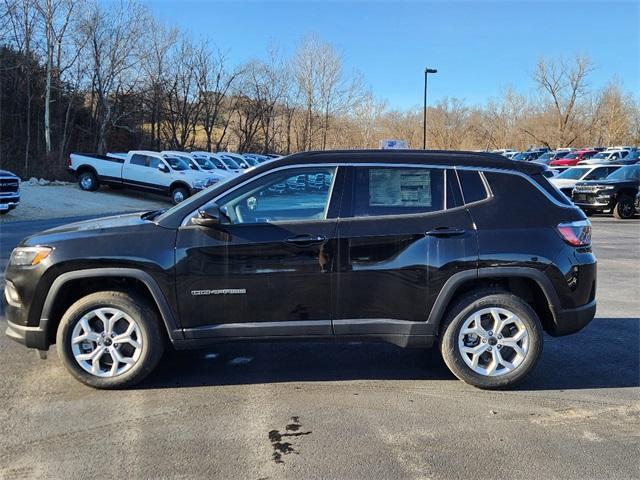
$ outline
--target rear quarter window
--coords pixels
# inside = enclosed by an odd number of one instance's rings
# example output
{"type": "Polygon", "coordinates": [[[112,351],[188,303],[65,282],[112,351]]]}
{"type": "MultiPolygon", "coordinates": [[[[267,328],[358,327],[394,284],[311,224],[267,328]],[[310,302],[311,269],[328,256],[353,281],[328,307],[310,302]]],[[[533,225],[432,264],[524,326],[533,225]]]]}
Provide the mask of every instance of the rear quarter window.
{"type": "Polygon", "coordinates": [[[479,171],[467,170],[457,170],[465,203],[467,204],[483,200],[488,198],[489,194],[481,177],[479,171]]]}

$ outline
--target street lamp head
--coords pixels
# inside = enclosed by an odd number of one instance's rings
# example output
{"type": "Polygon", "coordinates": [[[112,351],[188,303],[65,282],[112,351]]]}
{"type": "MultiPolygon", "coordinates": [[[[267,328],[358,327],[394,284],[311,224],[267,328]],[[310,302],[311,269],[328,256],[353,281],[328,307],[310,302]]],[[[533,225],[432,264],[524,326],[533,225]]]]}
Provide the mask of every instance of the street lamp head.
{"type": "Polygon", "coordinates": [[[425,74],[433,74],[437,73],[437,69],[435,69],[425,68],[425,74]]]}

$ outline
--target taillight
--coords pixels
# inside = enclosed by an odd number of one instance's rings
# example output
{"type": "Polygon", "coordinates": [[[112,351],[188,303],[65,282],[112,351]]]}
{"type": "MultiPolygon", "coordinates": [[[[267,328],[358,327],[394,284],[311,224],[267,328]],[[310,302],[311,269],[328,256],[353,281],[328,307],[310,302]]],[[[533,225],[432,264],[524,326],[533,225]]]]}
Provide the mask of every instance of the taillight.
{"type": "Polygon", "coordinates": [[[592,228],[589,220],[583,220],[579,221],[564,223],[558,225],[557,230],[564,241],[570,245],[577,247],[587,246],[591,244],[591,234],[592,228]]]}
{"type": "Polygon", "coordinates": [[[72,166],[72,161],[70,155],[67,160],[67,166],[70,167],[72,166]]]}

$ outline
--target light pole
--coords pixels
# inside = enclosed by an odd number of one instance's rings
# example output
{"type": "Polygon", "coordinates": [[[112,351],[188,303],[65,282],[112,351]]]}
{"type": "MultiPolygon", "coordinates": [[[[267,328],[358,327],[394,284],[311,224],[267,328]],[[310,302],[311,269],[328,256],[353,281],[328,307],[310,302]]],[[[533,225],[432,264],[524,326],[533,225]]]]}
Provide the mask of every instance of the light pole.
{"type": "Polygon", "coordinates": [[[437,73],[437,69],[431,69],[427,67],[424,72],[424,96],[423,119],[423,149],[426,150],[427,140],[426,141],[427,135],[427,125],[426,121],[427,109],[427,80],[428,74],[433,74],[437,73]]]}

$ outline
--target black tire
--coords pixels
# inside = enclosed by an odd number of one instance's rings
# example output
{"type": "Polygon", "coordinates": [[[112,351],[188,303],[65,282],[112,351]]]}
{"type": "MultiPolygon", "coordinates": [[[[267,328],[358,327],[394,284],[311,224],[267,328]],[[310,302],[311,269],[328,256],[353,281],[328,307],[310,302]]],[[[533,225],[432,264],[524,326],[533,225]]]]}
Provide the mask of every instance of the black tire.
{"type": "Polygon", "coordinates": [[[88,171],[84,171],[78,175],[78,182],[81,189],[87,191],[96,191],[99,187],[99,182],[95,173],[87,170],[88,171]]]}
{"type": "MultiPolygon", "coordinates": [[[[445,363],[455,376],[467,384],[483,389],[500,389],[510,387],[525,378],[534,368],[540,356],[543,346],[543,331],[540,320],[534,310],[519,297],[510,293],[498,291],[485,290],[475,292],[460,299],[449,311],[442,326],[440,340],[440,350],[445,363]],[[476,372],[466,363],[460,350],[458,340],[460,331],[464,323],[473,313],[489,307],[502,308],[516,314],[522,322],[528,334],[528,350],[521,363],[512,370],[497,376],[489,376],[476,372]]],[[[510,349],[500,346],[505,354],[510,349]]]]}
{"type": "MultiPolygon", "coordinates": [[[[61,320],[57,332],[56,345],[58,354],[66,369],[79,381],[94,388],[103,389],[114,389],[130,387],[139,383],[154,369],[161,358],[164,350],[164,338],[161,332],[161,323],[155,310],[146,299],[140,296],[119,291],[103,291],[87,295],[76,302],[66,311],[61,320]],[[94,375],[84,370],[74,356],[72,349],[71,336],[76,325],[87,314],[99,308],[116,308],[124,312],[135,321],[140,331],[141,347],[141,353],[137,360],[130,369],[120,374],[110,377],[102,377],[94,375]]],[[[104,361],[113,358],[107,353],[104,361]]]]}
{"type": "Polygon", "coordinates": [[[174,187],[171,191],[171,198],[174,205],[176,205],[187,199],[189,197],[189,193],[187,189],[183,187],[174,187]]]}
{"type": "Polygon", "coordinates": [[[8,210],[0,210],[0,215],[4,215],[8,213],[10,211],[8,210]]]}
{"type": "Polygon", "coordinates": [[[634,217],[635,211],[635,207],[633,199],[627,195],[621,195],[618,199],[615,206],[612,211],[615,218],[620,219],[630,219],[634,217]]]}

